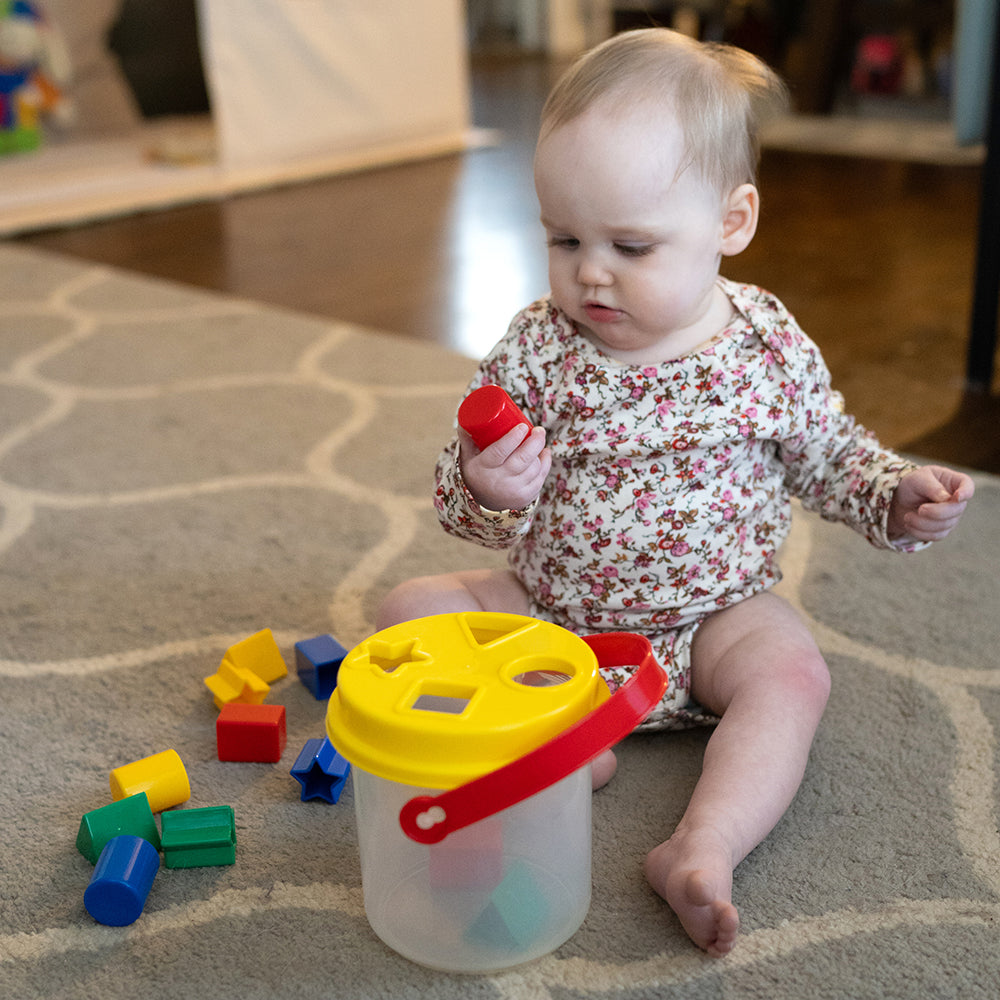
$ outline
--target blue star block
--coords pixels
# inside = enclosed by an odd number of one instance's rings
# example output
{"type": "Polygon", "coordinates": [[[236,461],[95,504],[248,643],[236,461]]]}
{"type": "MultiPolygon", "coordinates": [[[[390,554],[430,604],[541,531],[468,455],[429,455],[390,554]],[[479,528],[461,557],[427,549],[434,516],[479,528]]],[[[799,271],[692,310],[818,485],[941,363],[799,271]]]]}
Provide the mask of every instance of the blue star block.
{"type": "Polygon", "coordinates": [[[341,663],[348,651],[335,639],[329,635],[321,635],[310,639],[300,641],[295,644],[295,652],[297,671],[300,680],[313,694],[319,700],[328,699],[336,686],[338,671],[341,663]]]}
{"type": "Polygon", "coordinates": [[[338,801],[343,790],[350,768],[349,762],[339,754],[328,739],[318,738],[307,740],[289,773],[302,785],[301,801],[320,799],[332,804],[338,801]]]}

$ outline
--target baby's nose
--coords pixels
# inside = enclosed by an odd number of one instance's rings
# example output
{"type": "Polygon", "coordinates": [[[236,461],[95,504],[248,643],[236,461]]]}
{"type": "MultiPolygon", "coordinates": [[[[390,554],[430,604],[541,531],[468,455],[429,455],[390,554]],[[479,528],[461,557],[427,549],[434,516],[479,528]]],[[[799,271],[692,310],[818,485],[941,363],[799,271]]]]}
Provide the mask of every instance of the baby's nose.
{"type": "Polygon", "coordinates": [[[590,287],[610,284],[612,279],[610,272],[597,254],[590,253],[582,256],[578,267],[577,278],[580,284],[590,287]]]}

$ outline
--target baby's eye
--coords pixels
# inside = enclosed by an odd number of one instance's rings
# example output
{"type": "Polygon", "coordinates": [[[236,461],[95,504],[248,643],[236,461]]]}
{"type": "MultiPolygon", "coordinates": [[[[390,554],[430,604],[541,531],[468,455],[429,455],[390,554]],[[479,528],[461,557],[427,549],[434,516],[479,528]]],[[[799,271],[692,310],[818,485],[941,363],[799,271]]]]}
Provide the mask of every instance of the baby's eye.
{"type": "Polygon", "coordinates": [[[618,252],[624,256],[629,257],[642,257],[652,253],[655,249],[655,244],[640,244],[616,243],[615,247],[618,252]]]}
{"type": "Polygon", "coordinates": [[[567,249],[572,250],[578,248],[579,244],[579,240],[575,238],[566,236],[549,237],[548,246],[551,248],[567,249]]]}

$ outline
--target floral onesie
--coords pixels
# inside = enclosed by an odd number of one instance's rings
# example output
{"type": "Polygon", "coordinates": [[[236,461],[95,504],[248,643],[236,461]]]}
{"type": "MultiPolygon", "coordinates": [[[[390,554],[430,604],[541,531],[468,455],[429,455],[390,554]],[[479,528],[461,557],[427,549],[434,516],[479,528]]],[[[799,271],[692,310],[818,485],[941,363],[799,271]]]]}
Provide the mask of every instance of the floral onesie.
{"type": "MultiPolygon", "coordinates": [[[[728,327],[701,350],[664,363],[636,366],[619,363],[596,348],[547,297],[518,313],[505,336],[483,361],[469,390],[490,382],[506,389],[532,422],[545,428],[554,462],[538,499],[526,509],[495,512],[480,507],[464,484],[459,466],[457,437],[444,450],[437,465],[435,505],[445,530],[490,548],[509,550],[509,565],[529,592],[532,614],[577,632],[628,631],[648,635],[671,679],[667,694],[643,728],[675,728],[713,719],[690,699],[690,646],[696,626],[708,615],[773,586],[781,577],[774,558],[790,527],[790,496],[827,519],[845,521],[881,548],[914,549],[917,543],[890,542],[885,531],[888,509],[898,480],[913,466],[887,450],[844,412],[819,351],[777,299],[758,288],[719,279],[737,314],[728,327]]],[[[624,678],[606,676],[612,688],[624,678]]]]}

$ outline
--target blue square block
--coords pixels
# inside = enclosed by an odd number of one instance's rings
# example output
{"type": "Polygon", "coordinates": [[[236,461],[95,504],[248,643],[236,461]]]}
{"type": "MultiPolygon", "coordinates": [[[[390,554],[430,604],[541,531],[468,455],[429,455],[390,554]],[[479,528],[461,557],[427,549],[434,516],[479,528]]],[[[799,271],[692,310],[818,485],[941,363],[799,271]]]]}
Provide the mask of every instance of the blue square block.
{"type": "Polygon", "coordinates": [[[318,700],[328,699],[336,686],[338,669],[348,651],[335,639],[329,635],[321,635],[310,639],[300,641],[295,644],[296,665],[299,678],[318,700]]]}

